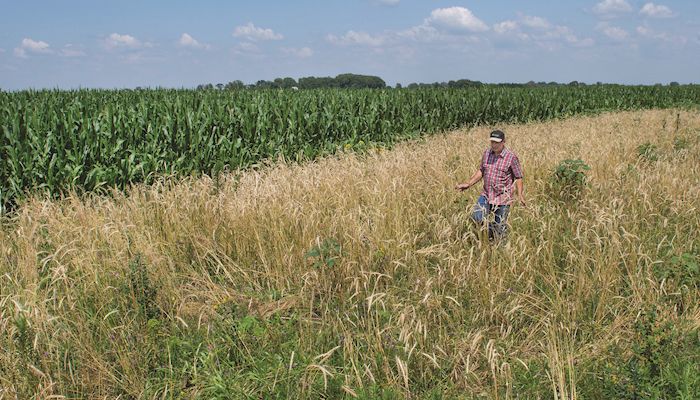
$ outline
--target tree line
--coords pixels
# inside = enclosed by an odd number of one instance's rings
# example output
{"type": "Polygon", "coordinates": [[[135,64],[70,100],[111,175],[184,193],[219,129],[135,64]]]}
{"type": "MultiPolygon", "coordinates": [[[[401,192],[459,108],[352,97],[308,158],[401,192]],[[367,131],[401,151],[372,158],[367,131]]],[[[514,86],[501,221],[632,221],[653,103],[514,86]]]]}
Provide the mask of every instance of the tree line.
{"type": "Polygon", "coordinates": [[[336,77],[316,77],[312,76],[299,78],[298,81],[291,77],[277,78],[271,81],[265,80],[260,80],[253,84],[246,84],[240,80],[236,80],[225,84],[220,83],[215,85],[211,84],[204,84],[196,86],[198,90],[219,89],[244,89],[248,88],[271,89],[306,89],[329,88],[374,88],[379,89],[387,87],[386,82],[378,76],[352,74],[349,73],[337,75],[336,77]]]}
{"type": "MultiPolygon", "coordinates": [[[[273,80],[260,80],[251,84],[247,84],[240,80],[236,80],[226,83],[210,84],[201,84],[197,86],[197,90],[209,90],[270,89],[309,89],[332,88],[360,88],[381,89],[390,88],[383,79],[377,76],[346,73],[331,77],[302,77],[297,80],[291,77],[277,78],[273,80]]],[[[538,82],[532,81],[524,83],[485,83],[478,81],[466,79],[460,79],[440,82],[426,83],[411,83],[405,86],[398,82],[393,88],[397,89],[406,88],[410,89],[425,88],[465,88],[486,86],[497,87],[541,87],[564,86],[619,86],[621,85],[598,82],[589,85],[575,80],[568,83],[561,83],[553,81],[547,82],[542,81],[538,82]]],[[[679,86],[679,82],[670,82],[669,86],[679,86]]],[[[653,86],[663,86],[658,83],[653,86]]]]}

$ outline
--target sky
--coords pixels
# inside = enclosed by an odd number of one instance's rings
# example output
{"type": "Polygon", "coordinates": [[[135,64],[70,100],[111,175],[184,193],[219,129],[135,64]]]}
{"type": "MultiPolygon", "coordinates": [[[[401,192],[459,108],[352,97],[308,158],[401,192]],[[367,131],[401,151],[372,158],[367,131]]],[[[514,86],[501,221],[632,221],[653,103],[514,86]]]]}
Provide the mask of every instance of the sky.
{"type": "Polygon", "coordinates": [[[331,76],[346,72],[381,76],[389,85],[469,79],[485,82],[571,81],[634,84],[700,83],[700,0],[569,0],[565,1],[523,0],[347,0],[260,0],[254,1],[96,0],[0,0],[0,89],[65,88],[193,87],[205,83],[226,83],[237,79],[248,83],[280,77],[331,76]]]}

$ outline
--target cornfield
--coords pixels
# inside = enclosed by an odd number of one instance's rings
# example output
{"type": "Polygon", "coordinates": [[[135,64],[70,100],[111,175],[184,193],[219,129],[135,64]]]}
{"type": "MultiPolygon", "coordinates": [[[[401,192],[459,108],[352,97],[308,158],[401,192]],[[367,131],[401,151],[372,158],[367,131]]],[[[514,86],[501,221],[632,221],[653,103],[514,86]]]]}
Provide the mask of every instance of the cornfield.
{"type": "Polygon", "coordinates": [[[635,87],[606,85],[598,87],[508,88],[493,86],[475,89],[365,90],[317,90],[297,92],[270,90],[214,91],[168,90],[104,90],[0,92],[0,206],[11,208],[30,191],[48,193],[55,197],[69,190],[99,192],[112,187],[123,189],[133,183],[150,182],[162,175],[186,176],[204,174],[215,177],[221,171],[249,167],[268,159],[308,160],[347,147],[390,146],[400,140],[459,127],[486,124],[537,121],[603,111],[674,107],[700,103],[700,86],[660,87],[635,87]]]}

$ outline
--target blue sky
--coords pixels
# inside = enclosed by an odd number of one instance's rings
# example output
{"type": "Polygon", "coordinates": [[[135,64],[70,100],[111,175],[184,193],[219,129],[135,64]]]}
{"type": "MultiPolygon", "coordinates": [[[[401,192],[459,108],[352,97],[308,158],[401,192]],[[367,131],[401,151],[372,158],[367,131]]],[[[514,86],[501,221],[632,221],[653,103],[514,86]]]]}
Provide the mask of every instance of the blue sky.
{"type": "Polygon", "coordinates": [[[700,0],[576,0],[572,1],[506,0],[370,0],[222,1],[134,0],[74,1],[0,0],[0,89],[97,87],[108,88],[144,86],[193,87],[200,83],[224,83],[238,79],[248,83],[277,77],[332,76],[347,72],[379,75],[389,83],[430,82],[464,78],[486,82],[571,81],[646,84],[671,82],[700,83],[700,0]]]}

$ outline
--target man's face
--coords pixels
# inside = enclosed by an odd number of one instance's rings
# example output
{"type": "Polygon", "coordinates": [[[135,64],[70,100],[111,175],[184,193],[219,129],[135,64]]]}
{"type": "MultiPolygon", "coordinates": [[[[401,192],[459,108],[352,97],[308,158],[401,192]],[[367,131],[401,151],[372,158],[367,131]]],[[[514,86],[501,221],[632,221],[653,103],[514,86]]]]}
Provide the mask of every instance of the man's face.
{"type": "Polygon", "coordinates": [[[491,145],[491,148],[494,153],[499,153],[503,150],[504,146],[504,142],[498,142],[490,141],[491,145]]]}

